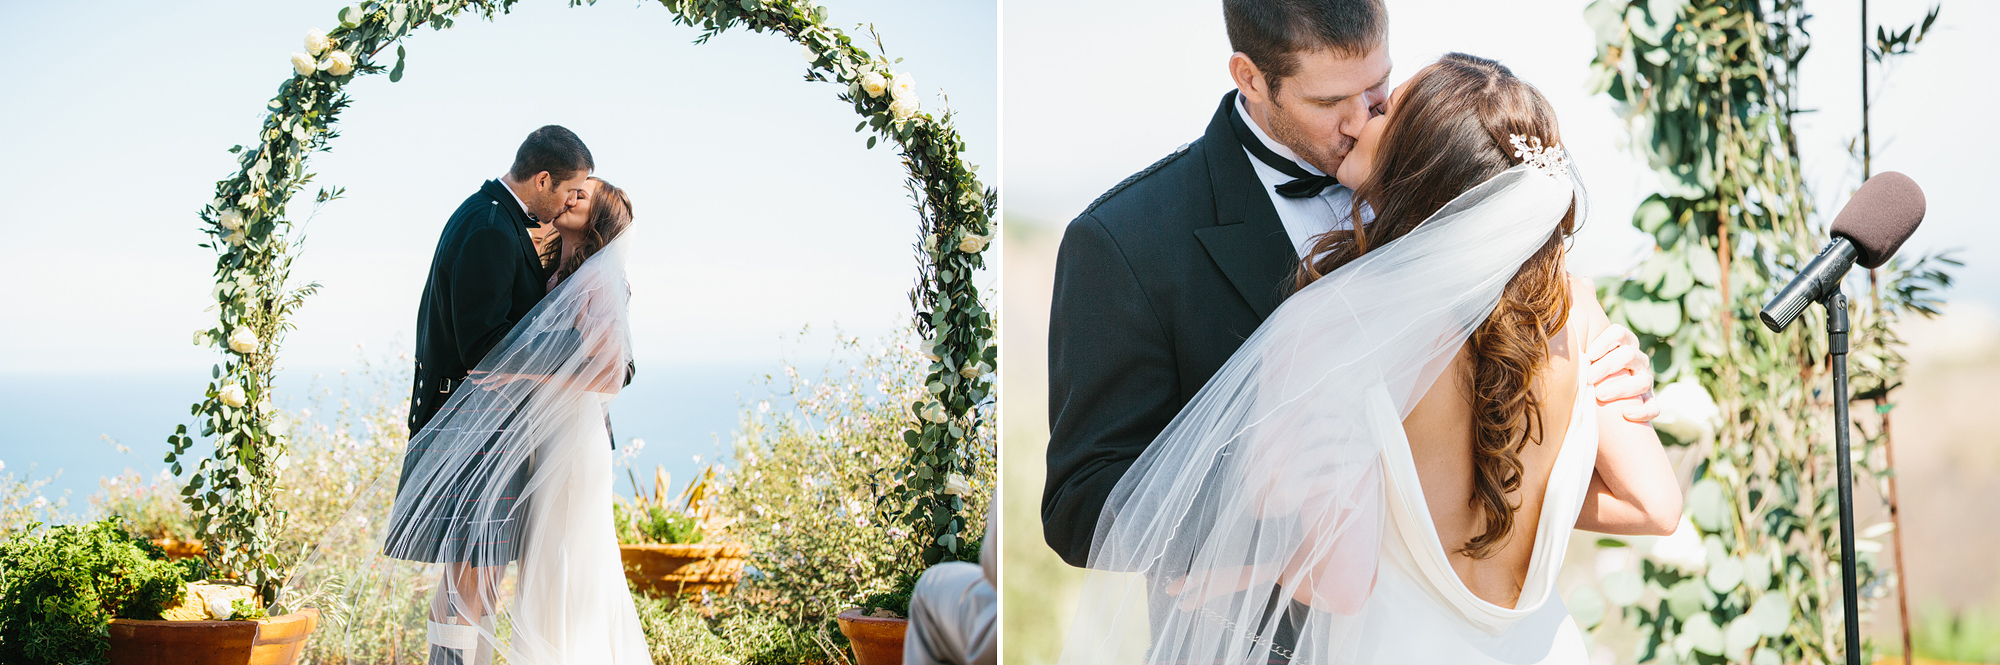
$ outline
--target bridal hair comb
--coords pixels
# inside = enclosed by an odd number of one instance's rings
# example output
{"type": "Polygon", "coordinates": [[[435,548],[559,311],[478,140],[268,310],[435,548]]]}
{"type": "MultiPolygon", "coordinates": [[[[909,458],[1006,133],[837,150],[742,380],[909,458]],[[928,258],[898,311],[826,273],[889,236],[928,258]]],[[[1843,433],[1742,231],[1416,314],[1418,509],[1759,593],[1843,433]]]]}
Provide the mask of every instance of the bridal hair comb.
{"type": "Polygon", "coordinates": [[[1512,134],[1509,140],[1515,149],[1514,156],[1521,159],[1523,164],[1527,164],[1552,177],[1559,177],[1568,174],[1569,162],[1566,150],[1559,144],[1545,147],[1539,137],[1530,137],[1517,134],[1512,134]]]}

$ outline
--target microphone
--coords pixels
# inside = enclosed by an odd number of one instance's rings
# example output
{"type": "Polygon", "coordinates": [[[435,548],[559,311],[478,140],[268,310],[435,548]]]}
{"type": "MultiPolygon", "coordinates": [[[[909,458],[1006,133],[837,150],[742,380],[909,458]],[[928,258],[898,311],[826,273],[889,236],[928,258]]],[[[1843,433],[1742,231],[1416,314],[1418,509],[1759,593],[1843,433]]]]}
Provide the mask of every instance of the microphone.
{"type": "Polygon", "coordinates": [[[1854,263],[1873,269],[1886,262],[1915,230],[1925,216],[1926,204],[1922,190],[1908,176],[1895,172],[1884,172],[1865,181],[1836,217],[1831,228],[1832,241],[1760,312],[1760,320],[1775,333],[1789,326],[1806,307],[1836,291],[1841,280],[1854,263]]]}

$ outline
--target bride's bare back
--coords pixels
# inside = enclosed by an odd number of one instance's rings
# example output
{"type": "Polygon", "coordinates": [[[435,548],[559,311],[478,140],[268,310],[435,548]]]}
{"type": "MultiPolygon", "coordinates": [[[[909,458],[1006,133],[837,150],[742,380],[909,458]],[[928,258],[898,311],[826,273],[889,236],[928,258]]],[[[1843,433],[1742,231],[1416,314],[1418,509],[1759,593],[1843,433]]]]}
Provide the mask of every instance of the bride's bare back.
{"type": "Polygon", "coordinates": [[[1603,315],[1590,316],[1592,289],[1587,281],[1571,278],[1572,308],[1564,328],[1551,338],[1547,363],[1537,372],[1534,385],[1544,428],[1538,443],[1529,443],[1520,450],[1523,473],[1520,489],[1506,497],[1516,507],[1513,529],[1490,558],[1476,559],[1461,552],[1467,542],[1485,531],[1485,520],[1474,504],[1473,430],[1474,401],[1470,379],[1474,361],[1469,345],[1463,348],[1403,422],[1426,503],[1441,542],[1457,575],[1476,596],[1505,608],[1516,605],[1530,566],[1544,498],[1552,469],[1569,428],[1579,391],[1579,366],[1588,341],[1601,331],[1603,315]]]}

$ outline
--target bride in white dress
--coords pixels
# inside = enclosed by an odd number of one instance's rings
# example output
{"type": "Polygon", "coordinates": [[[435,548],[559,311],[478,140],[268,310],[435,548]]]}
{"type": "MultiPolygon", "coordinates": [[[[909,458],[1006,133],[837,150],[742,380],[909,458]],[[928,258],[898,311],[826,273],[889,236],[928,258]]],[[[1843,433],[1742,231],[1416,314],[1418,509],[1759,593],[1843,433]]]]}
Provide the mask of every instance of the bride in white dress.
{"type": "Polygon", "coordinates": [[[1669,533],[1681,514],[1679,487],[1651,426],[1625,421],[1622,402],[1598,403],[1589,389],[1584,345],[1609,324],[1589,282],[1563,270],[1564,243],[1580,218],[1580,192],[1562,150],[1554,114],[1540,94],[1494,61],[1451,53],[1395,90],[1384,114],[1371,121],[1337,175],[1375,215],[1365,227],[1321,235],[1300,274],[1300,288],[1263,324],[1125,474],[1105,505],[1089,560],[1091,570],[1064,653],[1064,663],[1585,663],[1588,654],[1555,583],[1573,529],[1628,535],[1669,533]]]}
{"type": "Polygon", "coordinates": [[[568,665],[572,664],[651,665],[652,659],[622,567],[612,516],[614,476],[606,409],[632,375],[626,271],[632,205],[621,189],[592,177],[583,196],[555,221],[544,255],[556,265],[547,294],[474,369],[469,380],[411,440],[425,455],[405,465],[400,479],[384,477],[358,495],[342,524],[368,525],[358,529],[332,529],[315,554],[287,584],[285,603],[300,606],[319,604],[330,619],[325,638],[336,658],[350,662],[382,662],[383,654],[440,665],[568,665]],[[399,615],[373,618],[402,626],[389,636],[370,630],[356,610],[384,612],[399,615]],[[399,612],[395,599],[427,598],[427,610],[399,612]],[[386,521],[371,513],[387,492],[396,492],[386,521]],[[417,560],[394,555],[421,549],[436,551],[417,560]],[[419,635],[424,653],[408,653],[419,635]]]}

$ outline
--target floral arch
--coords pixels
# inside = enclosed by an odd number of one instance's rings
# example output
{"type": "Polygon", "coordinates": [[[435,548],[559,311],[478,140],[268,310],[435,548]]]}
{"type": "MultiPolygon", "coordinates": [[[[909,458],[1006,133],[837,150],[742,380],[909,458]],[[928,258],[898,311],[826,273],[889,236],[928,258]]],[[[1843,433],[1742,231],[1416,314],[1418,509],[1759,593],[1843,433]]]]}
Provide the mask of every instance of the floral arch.
{"type": "MultiPolygon", "coordinates": [[[[353,101],[342,89],[358,76],[386,73],[394,83],[404,70],[404,40],[420,28],[446,29],[459,17],[504,15],[516,0],[366,0],[341,10],[334,30],[308,32],[302,52],[291,55],[294,72],[271,100],[255,144],[234,146],[240,170],[216,184],[215,200],[200,212],[215,262],[216,327],[195,333],[195,343],[222,347],[224,358],[211,368],[212,381],[190,411],[199,436],[214,439],[214,454],[197,461],[187,454],[196,436],[183,424],[167,439],[172,448],[165,460],[177,476],[193,464],[182,498],[198,517],[208,561],[216,572],[241,578],[271,598],[289,566],[270,549],[287,524],[272,502],[286,458],[288,417],[269,403],[276,358],[290,316],[318,285],[289,285],[289,268],[301,241],[291,239],[286,206],[314,177],[306,165],[310,153],[327,150],[339,114],[353,101]],[[385,52],[394,45],[395,60],[387,65],[385,52]]],[[[910,449],[900,478],[915,507],[904,518],[927,545],[922,556],[930,564],[958,551],[965,524],[962,500],[947,489],[945,478],[968,470],[967,442],[992,424],[979,406],[992,400],[996,353],[993,317],[983,306],[969,273],[984,267],[983,253],[995,235],[996,194],[979,183],[949,113],[924,113],[909,76],[891,71],[891,62],[856,45],[848,35],[826,24],[827,11],[806,0],[660,0],[677,23],[701,29],[698,44],[732,27],[782,34],[802,46],[807,79],[841,85],[838,95],[864,119],[855,130],[872,132],[866,146],[892,141],[901,155],[920,224],[918,280],[910,295],[928,366],[928,397],[909,405],[914,424],[903,436],[910,449]]],[[[320,204],[339,197],[342,190],[321,188],[314,200],[320,204]]]]}

